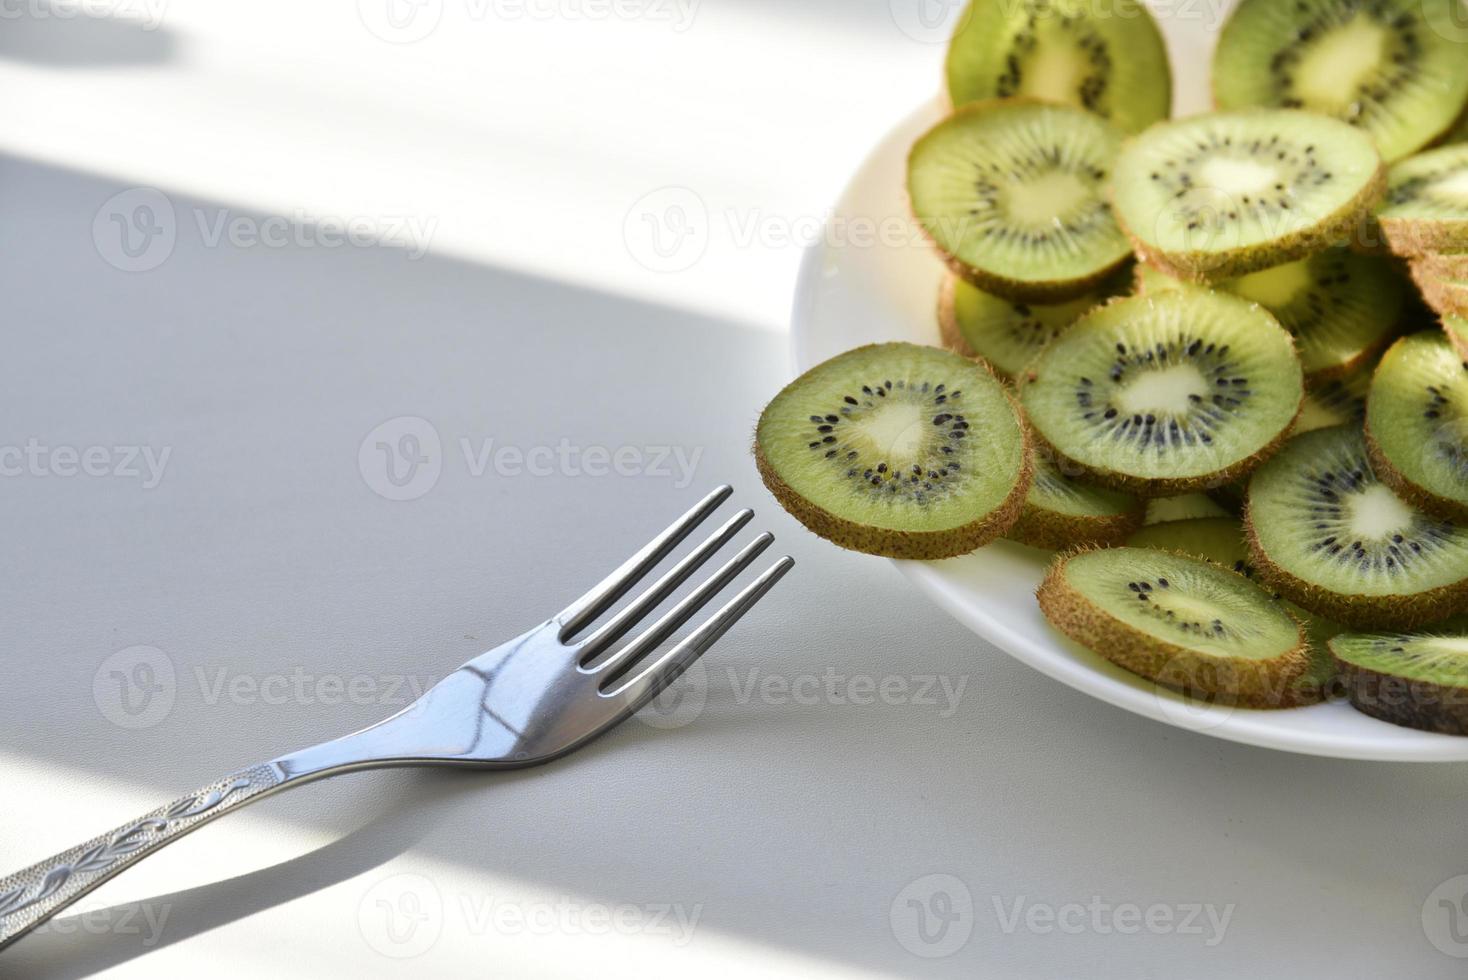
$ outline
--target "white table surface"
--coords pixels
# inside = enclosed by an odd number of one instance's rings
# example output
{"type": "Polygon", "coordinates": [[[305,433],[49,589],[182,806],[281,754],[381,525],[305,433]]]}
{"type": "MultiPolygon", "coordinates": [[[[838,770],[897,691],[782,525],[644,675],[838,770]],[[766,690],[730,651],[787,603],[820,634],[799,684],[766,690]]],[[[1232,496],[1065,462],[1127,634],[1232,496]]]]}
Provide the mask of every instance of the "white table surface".
{"type": "Polygon", "coordinates": [[[609,6],[428,0],[437,28],[414,43],[385,43],[375,5],[118,0],[71,19],[68,7],[14,4],[0,27],[0,290],[6,301],[0,404],[0,524],[8,560],[0,568],[0,868],[27,864],[238,767],[373,721],[420,684],[559,607],[710,485],[729,481],[799,566],[711,655],[678,709],[637,720],[560,764],[505,776],[410,771],[344,777],[265,802],[185,840],[99,890],[71,914],[0,955],[2,977],[544,977],[708,975],[1038,977],[1461,977],[1446,901],[1462,899],[1468,766],[1347,763],[1270,753],[1170,729],[1085,698],[999,654],[914,596],[890,564],[828,548],[781,514],[761,488],[745,448],[759,407],[787,379],[786,306],[800,249],[866,145],[934,87],[942,52],[905,0],[712,0],[609,6]],[[395,491],[358,454],[369,432],[400,417],[425,418],[439,437],[437,482],[395,491]],[[141,186],[166,195],[153,214],[174,236],[128,259],[110,217],[133,218],[141,186]],[[463,442],[539,453],[536,476],[504,455],[476,476],[463,442]],[[320,219],[405,242],[325,247],[320,219]],[[123,711],[118,679],[153,665],[153,700],[123,711]],[[662,255],[649,249],[647,218],[692,231],[662,255]],[[582,453],[623,449],[623,475],[587,473],[582,453]],[[912,901],[950,919],[946,932],[915,934],[912,901]],[[55,449],[101,447],[90,477],[55,449]]]}

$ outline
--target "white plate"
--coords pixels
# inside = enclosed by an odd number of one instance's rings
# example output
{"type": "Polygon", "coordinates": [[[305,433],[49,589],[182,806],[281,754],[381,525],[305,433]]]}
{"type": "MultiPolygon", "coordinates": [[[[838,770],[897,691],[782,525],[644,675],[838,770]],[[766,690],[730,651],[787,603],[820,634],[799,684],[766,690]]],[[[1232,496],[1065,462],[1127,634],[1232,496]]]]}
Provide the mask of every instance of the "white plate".
{"type": "MultiPolygon", "coordinates": [[[[1228,740],[1299,753],[1369,760],[1444,761],[1468,760],[1468,738],[1418,732],[1372,719],[1341,703],[1275,712],[1201,707],[1122,670],[1060,636],[1044,621],[1033,596],[1048,558],[1047,553],[1001,541],[966,557],[940,562],[896,562],[900,569],[925,593],[964,625],[1021,661],[1074,688],[1146,717],[1228,740]]],[[[941,117],[937,104],[919,110],[890,133],[856,174],[829,217],[822,240],[811,247],[801,267],[794,304],[792,332],[794,363],[800,372],[840,352],[867,343],[896,340],[937,344],[936,299],[944,270],[908,220],[903,187],[905,155],[916,137],[941,117]]]]}

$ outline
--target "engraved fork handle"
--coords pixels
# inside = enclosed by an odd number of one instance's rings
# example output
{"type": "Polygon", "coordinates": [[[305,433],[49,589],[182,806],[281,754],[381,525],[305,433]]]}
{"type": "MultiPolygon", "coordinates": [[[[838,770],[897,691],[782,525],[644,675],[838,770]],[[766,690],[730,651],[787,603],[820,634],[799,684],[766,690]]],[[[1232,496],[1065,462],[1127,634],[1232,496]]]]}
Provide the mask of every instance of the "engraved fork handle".
{"type": "Polygon", "coordinates": [[[231,774],[151,813],[0,880],[0,949],[4,947],[128,867],[193,830],[256,799],[295,783],[273,762],[231,774]]]}

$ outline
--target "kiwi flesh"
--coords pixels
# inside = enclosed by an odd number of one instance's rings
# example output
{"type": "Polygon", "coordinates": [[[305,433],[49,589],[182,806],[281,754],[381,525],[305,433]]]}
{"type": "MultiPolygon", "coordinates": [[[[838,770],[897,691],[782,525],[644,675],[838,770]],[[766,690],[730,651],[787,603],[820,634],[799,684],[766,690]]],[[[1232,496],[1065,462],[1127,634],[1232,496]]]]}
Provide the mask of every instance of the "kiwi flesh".
{"type": "Polygon", "coordinates": [[[945,278],[940,294],[938,317],[943,346],[965,356],[981,358],[1003,378],[1013,380],[1044,345],[1058,336],[1082,315],[1121,291],[1113,285],[1058,304],[1041,304],[1010,300],[986,292],[955,276],[945,278]]]}
{"type": "Polygon", "coordinates": [[[1130,248],[1111,214],[1105,191],[1121,137],[1105,120],[1079,109],[1020,100],[1006,100],[966,105],[918,139],[909,154],[906,180],[914,218],[955,273],[986,292],[1025,302],[1056,303],[1075,298],[1099,286],[1129,258],[1130,248]]]}
{"type": "Polygon", "coordinates": [[[1228,516],[1228,512],[1205,493],[1193,493],[1176,496],[1155,498],[1147,500],[1145,525],[1152,525],[1196,519],[1228,516]]]}
{"type": "Polygon", "coordinates": [[[1346,374],[1317,384],[1308,389],[1301,412],[1292,431],[1292,437],[1320,429],[1343,425],[1361,426],[1365,420],[1368,394],[1376,362],[1367,361],[1346,374]]]}
{"type": "Polygon", "coordinates": [[[1468,99],[1468,73],[1463,70],[1465,51],[1454,0],[1242,0],[1225,25],[1214,56],[1212,76],[1216,105],[1226,109],[1254,105],[1304,109],[1335,117],[1368,132],[1388,162],[1415,152],[1450,131],[1468,99]]]}
{"type": "MultiPolygon", "coordinates": [[[[1407,308],[1407,291],[1400,275],[1385,259],[1333,247],[1306,258],[1218,283],[1213,286],[1263,306],[1294,336],[1308,385],[1343,375],[1381,351],[1391,339],[1407,308]]],[[[1137,280],[1144,294],[1187,285],[1159,270],[1138,264],[1137,280]]]]}
{"type": "Polygon", "coordinates": [[[1366,440],[1375,472],[1399,497],[1431,514],[1468,524],[1468,366],[1441,332],[1423,332],[1400,339],[1384,356],[1371,384],[1366,421],[1366,440]]]}
{"type": "Polygon", "coordinates": [[[1061,550],[1082,544],[1107,545],[1118,543],[1143,524],[1145,503],[1132,496],[1087,485],[1066,476],[1062,465],[1043,452],[1036,452],[1033,457],[1034,478],[1019,520],[1005,536],[1010,539],[1034,547],[1050,550],[1061,550]]]}
{"type": "MultiPolygon", "coordinates": [[[[1242,523],[1235,519],[1225,517],[1181,520],[1146,527],[1127,538],[1126,545],[1180,553],[1214,562],[1248,577],[1253,577],[1242,523]]],[[[1310,664],[1305,672],[1279,691],[1278,697],[1264,700],[1260,706],[1279,707],[1298,707],[1321,702],[1334,694],[1336,667],[1328,646],[1328,639],[1344,631],[1344,627],[1313,615],[1280,598],[1287,611],[1305,626],[1309,647],[1310,664]]]]}
{"type": "Polygon", "coordinates": [[[1029,438],[1012,396],[986,367],[947,351],[902,342],[860,347],[819,364],[785,387],[764,410],[756,428],[754,455],[763,481],[782,506],[812,531],[847,549],[899,558],[934,559],[965,554],[1004,534],[1018,519],[1033,476],[1029,438]]]}
{"type": "Polygon", "coordinates": [[[1365,714],[1405,727],[1453,735],[1468,735],[1468,631],[1460,630],[1409,633],[1343,634],[1330,642],[1352,705],[1365,714]]]}
{"type": "Polygon", "coordinates": [[[1468,142],[1428,151],[1395,164],[1389,172],[1385,198],[1374,216],[1388,247],[1395,254],[1411,257],[1437,252],[1468,250],[1468,142]]]}
{"type": "Polygon", "coordinates": [[[1116,300],[1084,316],[1034,360],[1020,383],[1020,398],[1037,439],[1083,473],[1089,482],[1147,497],[1170,496],[1220,485],[1248,473],[1279,446],[1299,411],[1303,394],[1301,370],[1289,335],[1261,308],[1225,293],[1190,289],[1116,300]]]}
{"type": "Polygon", "coordinates": [[[1171,79],[1166,51],[1155,21],[1140,0],[1116,0],[1103,10],[1087,0],[973,0],[962,16],[947,53],[946,81],[953,105],[998,98],[1026,97],[1078,107],[1096,113],[1129,134],[1168,116],[1171,104],[1171,79]]]}
{"type": "Polygon", "coordinates": [[[1255,473],[1248,486],[1245,520],[1252,566],[1259,580],[1310,612],[1356,628],[1411,629],[1444,619],[1468,607],[1468,531],[1410,506],[1376,476],[1362,431],[1344,426],[1314,431],[1291,439],[1281,452],[1255,473]]]}
{"type": "Polygon", "coordinates": [[[1271,700],[1306,672],[1310,662],[1302,627],[1279,603],[1247,578],[1214,563],[1179,554],[1133,547],[1075,550],[1056,558],[1037,592],[1041,610],[1052,625],[1078,643],[1127,670],[1174,690],[1220,703],[1245,704],[1271,700]]]}
{"type": "Polygon", "coordinates": [[[1448,315],[1442,317],[1441,321],[1444,333],[1459,356],[1468,362],[1468,318],[1448,315]]]}
{"type": "Polygon", "coordinates": [[[1291,109],[1247,109],[1196,116],[1156,125],[1129,141],[1116,161],[1111,197],[1115,214],[1142,260],[1183,280],[1210,281],[1233,278],[1300,259],[1327,246],[1350,241],[1360,223],[1379,202],[1385,186],[1385,170],[1369,136],[1335,119],[1291,109]]]}

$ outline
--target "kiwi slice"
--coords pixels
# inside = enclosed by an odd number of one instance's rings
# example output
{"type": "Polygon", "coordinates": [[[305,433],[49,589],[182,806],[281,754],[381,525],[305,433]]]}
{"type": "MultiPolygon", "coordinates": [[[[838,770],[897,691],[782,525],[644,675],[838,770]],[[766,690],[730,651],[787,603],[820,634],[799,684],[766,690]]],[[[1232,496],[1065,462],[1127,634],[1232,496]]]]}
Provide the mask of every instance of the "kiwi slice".
{"type": "Polygon", "coordinates": [[[955,106],[982,100],[1020,96],[1079,107],[1105,117],[1124,132],[1136,132],[1168,115],[1171,104],[1171,79],[1165,47],[1153,17],[1139,0],[1116,0],[1103,9],[1086,0],[972,0],[948,49],[946,72],[949,95],[955,106]]]}
{"type": "MultiPolygon", "coordinates": [[[[1127,538],[1126,545],[1181,553],[1211,561],[1251,578],[1253,574],[1242,524],[1232,517],[1180,520],[1146,527],[1127,538]]],[[[1317,703],[1332,695],[1336,678],[1336,666],[1328,647],[1328,640],[1345,629],[1339,625],[1312,615],[1294,604],[1280,599],[1287,611],[1304,625],[1309,643],[1309,665],[1304,673],[1281,689],[1277,698],[1264,700],[1256,706],[1297,707],[1317,703]]]]}
{"type": "Polygon", "coordinates": [[[1042,452],[1036,452],[1033,457],[1034,478],[1019,520],[1006,536],[1023,544],[1050,550],[1058,550],[1082,544],[1105,545],[1118,543],[1142,524],[1146,506],[1137,498],[1117,492],[1089,486],[1067,477],[1061,465],[1042,452]]]}
{"type": "Polygon", "coordinates": [[[1389,172],[1386,195],[1376,213],[1376,220],[1389,249],[1398,255],[1411,256],[1468,249],[1468,144],[1457,144],[1423,153],[1395,164],[1389,172]]]}
{"type": "Polygon", "coordinates": [[[1376,473],[1399,497],[1434,515],[1468,523],[1468,366],[1441,332],[1423,332],[1400,339],[1385,355],[1371,383],[1365,437],[1376,473]]]}
{"type": "Polygon", "coordinates": [[[1016,100],[972,104],[961,109],[918,139],[908,158],[907,186],[914,216],[956,274],[984,290],[1016,300],[1053,303],[1075,298],[1098,286],[1129,257],[1130,247],[1112,217],[1105,190],[1121,137],[1106,121],[1081,109],[1016,100]]]}
{"type": "Polygon", "coordinates": [[[1081,466],[1091,482],[1148,497],[1175,495],[1224,483],[1250,471],[1279,445],[1298,412],[1303,395],[1300,367],[1289,335],[1261,308],[1225,293],[1190,289],[1116,300],[1088,314],[1042,351],[1027,371],[1020,388],[1021,400],[1036,435],[1072,465],[1081,466]]]}
{"type": "Polygon", "coordinates": [[[1254,105],[1304,109],[1335,117],[1369,133],[1388,162],[1413,153],[1448,132],[1468,100],[1468,73],[1463,70],[1465,54],[1456,0],[1242,0],[1225,25],[1214,56],[1212,76],[1216,104],[1224,110],[1254,105]]]}
{"type": "MultiPolygon", "coordinates": [[[[1343,375],[1384,348],[1404,315],[1408,293],[1400,276],[1385,259],[1333,247],[1306,258],[1218,283],[1215,287],[1264,306],[1295,338],[1302,367],[1309,383],[1343,375]]],[[[1186,285],[1163,272],[1139,263],[1138,281],[1144,294],[1186,285]]]]}
{"type": "Polygon", "coordinates": [[[1131,672],[1185,693],[1225,703],[1247,703],[1271,699],[1306,671],[1309,662],[1303,628],[1271,596],[1245,577],[1213,563],[1178,554],[1131,547],[1071,551],[1054,561],[1037,593],[1041,610],[1052,625],[1075,641],[1131,672]]]}
{"type": "Polygon", "coordinates": [[[1245,519],[1252,564],[1260,580],[1309,611],[1357,628],[1412,628],[1444,619],[1468,604],[1468,531],[1412,507],[1379,480],[1369,458],[1363,433],[1351,427],[1336,427],[1295,437],[1253,476],[1248,488],[1245,519]]]}
{"type": "Polygon", "coordinates": [[[1320,429],[1343,425],[1359,426],[1365,422],[1367,399],[1376,361],[1367,361],[1345,375],[1325,381],[1307,390],[1302,409],[1291,435],[1299,435],[1320,429]]]}
{"type": "Polygon", "coordinates": [[[1449,341],[1460,357],[1468,361],[1468,318],[1446,315],[1442,319],[1443,330],[1449,341]]]}
{"type": "Polygon", "coordinates": [[[1427,278],[1457,280],[1468,280],[1468,249],[1448,252],[1433,252],[1413,259],[1411,263],[1412,269],[1427,278]]]}
{"type": "Polygon", "coordinates": [[[1194,493],[1170,497],[1155,498],[1147,501],[1145,524],[1152,525],[1203,518],[1228,517],[1228,512],[1206,494],[1194,493]]]}
{"type": "Polygon", "coordinates": [[[1044,345],[1058,336],[1082,315],[1108,299],[1124,291],[1120,281],[1110,280],[1101,289],[1059,304],[1039,304],[1010,300],[985,292],[955,276],[946,278],[940,292],[938,318],[943,345],[964,356],[981,358],[1003,378],[1014,379],[1044,345]]]}
{"type": "Polygon", "coordinates": [[[1011,395],[986,367],[947,351],[902,342],[856,348],[816,366],[783,389],[761,413],[753,451],[763,481],[783,507],[815,533],[852,550],[901,558],[936,559],[967,553],[1002,535],[1018,520],[1032,476],[1028,435],[1011,395]]]}
{"type": "Polygon", "coordinates": [[[1456,280],[1436,279],[1414,270],[1414,278],[1420,289],[1422,297],[1433,310],[1442,316],[1463,317],[1468,316],[1468,280],[1456,280]]]}
{"type": "Polygon", "coordinates": [[[1297,110],[1254,109],[1202,115],[1156,125],[1127,143],[1116,162],[1112,196],[1115,215],[1144,261],[1180,278],[1196,281],[1232,278],[1303,258],[1327,245],[1347,242],[1356,225],[1380,199],[1386,177],[1371,138],[1341,121],[1297,110]]]}
{"type": "Polygon", "coordinates": [[[1447,734],[1468,735],[1468,632],[1461,630],[1413,633],[1344,634],[1333,639],[1329,645],[1337,661],[1352,705],[1367,715],[1406,727],[1447,734]]]}

